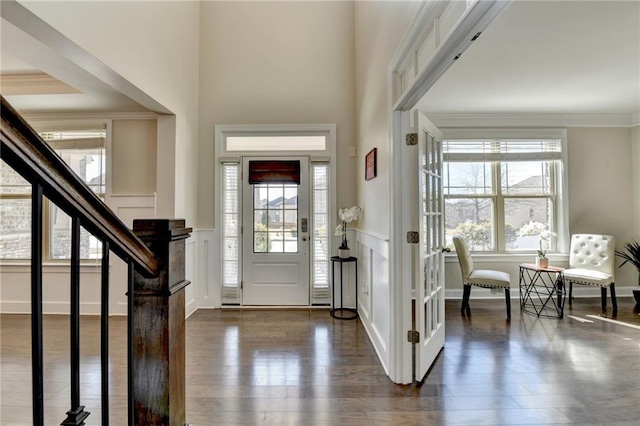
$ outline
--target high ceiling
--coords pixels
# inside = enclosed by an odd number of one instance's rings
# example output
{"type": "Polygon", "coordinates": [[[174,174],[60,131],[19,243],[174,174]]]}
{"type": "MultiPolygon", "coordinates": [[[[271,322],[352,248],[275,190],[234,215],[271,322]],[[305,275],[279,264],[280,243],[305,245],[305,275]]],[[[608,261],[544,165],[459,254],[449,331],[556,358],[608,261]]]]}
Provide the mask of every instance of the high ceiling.
{"type": "MultiPolygon", "coordinates": [[[[627,114],[637,122],[640,115],[640,1],[523,1],[515,0],[427,93],[418,106],[428,113],[568,113],[627,114]]],[[[3,93],[16,108],[26,113],[49,112],[114,112],[147,111],[143,106],[92,76],[73,68],[64,59],[52,57],[53,52],[3,19],[1,29],[0,73],[3,93]],[[40,86],[20,80],[20,76],[34,77],[39,76],[40,86]],[[24,87],[43,91],[39,93],[24,93],[24,87]],[[10,94],[16,84],[21,94],[10,94]]]]}
{"type": "Polygon", "coordinates": [[[446,113],[551,113],[640,114],[640,1],[514,1],[427,93],[419,105],[425,112],[446,113]]]}

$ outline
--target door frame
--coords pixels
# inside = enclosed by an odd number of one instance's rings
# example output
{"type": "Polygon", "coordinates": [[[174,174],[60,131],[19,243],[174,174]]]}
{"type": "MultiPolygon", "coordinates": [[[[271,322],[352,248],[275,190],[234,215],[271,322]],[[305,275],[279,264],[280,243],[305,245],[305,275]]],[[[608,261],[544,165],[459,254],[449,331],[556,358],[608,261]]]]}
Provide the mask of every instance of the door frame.
{"type": "Polygon", "coordinates": [[[405,134],[416,130],[410,113],[431,87],[472,43],[508,6],[510,1],[491,0],[467,2],[466,8],[450,32],[444,36],[436,35],[438,44],[430,59],[422,65],[418,64],[419,52],[428,38],[429,31],[439,27],[437,16],[455,0],[443,2],[426,1],[421,5],[389,63],[387,75],[387,89],[390,150],[390,197],[393,207],[390,213],[389,282],[400,284],[391,286],[389,297],[391,339],[388,363],[390,379],[399,385],[413,382],[413,356],[412,345],[407,338],[407,332],[412,329],[412,282],[414,274],[410,260],[411,247],[406,241],[406,233],[411,227],[411,213],[408,205],[403,204],[403,197],[410,192],[410,178],[404,165],[407,159],[405,134]]]}
{"type": "MultiPolygon", "coordinates": [[[[206,307],[221,308],[224,303],[241,304],[241,297],[234,303],[222,299],[222,257],[223,253],[222,244],[222,209],[221,196],[223,192],[222,183],[222,163],[236,163],[242,166],[242,157],[309,157],[309,169],[311,173],[313,163],[321,162],[329,165],[329,220],[328,231],[335,227],[337,218],[336,161],[336,124],[329,124],[257,125],[216,125],[214,129],[214,184],[213,188],[214,196],[214,226],[212,239],[214,247],[209,257],[212,261],[212,268],[215,277],[210,281],[205,293],[212,296],[208,298],[206,307]],[[227,150],[227,138],[234,136],[325,136],[325,150],[299,150],[275,151],[253,150],[227,150]]],[[[329,238],[329,245],[330,254],[337,251],[338,242],[336,238],[329,238]]],[[[314,303],[310,293],[309,304],[314,303]]],[[[310,276],[310,292],[312,282],[310,276]]],[[[240,189],[242,185],[240,180],[240,189]]]]}
{"type": "MultiPolygon", "coordinates": [[[[243,285],[240,293],[241,305],[260,306],[311,306],[312,286],[311,266],[312,262],[312,247],[310,238],[315,227],[312,216],[312,187],[310,179],[311,165],[308,156],[296,157],[289,156],[284,154],[277,157],[261,157],[243,156],[241,162],[240,197],[242,201],[239,205],[242,228],[241,243],[241,256],[242,260],[241,273],[243,285]],[[298,161],[300,165],[300,181],[297,187],[296,232],[297,252],[264,252],[258,253],[254,252],[255,224],[255,192],[254,185],[248,182],[249,166],[252,161],[268,161],[266,160],[285,161],[298,161]],[[248,303],[247,293],[251,287],[251,279],[255,280],[261,275],[256,273],[257,264],[270,264],[272,269],[274,264],[282,265],[296,263],[297,285],[302,280],[306,280],[306,298],[305,303],[282,302],[283,298],[280,289],[273,289],[268,290],[253,288],[254,292],[265,292],[259,297],[255,297],[256,293],[249,292],[249,296],[253,295],[256,303],[248,303]],[[303,232],[301,225],[301,219],[307,220],[307,231],[303,232]],[[265,298],[270,296],[280,303],[265,303],[265,298]]],[[[289,292],[303,291],[303,286],[298,285],[293,288],[288,287],[289,292]]],[[[278,280],[281,275],[282,269],[278,268],[278,280]]]]}

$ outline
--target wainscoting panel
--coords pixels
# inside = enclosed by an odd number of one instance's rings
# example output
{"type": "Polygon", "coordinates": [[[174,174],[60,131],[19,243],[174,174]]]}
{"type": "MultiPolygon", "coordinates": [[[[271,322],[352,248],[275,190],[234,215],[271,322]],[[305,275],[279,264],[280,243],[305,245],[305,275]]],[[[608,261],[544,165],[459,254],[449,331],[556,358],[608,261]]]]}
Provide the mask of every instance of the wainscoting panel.
{"type": "MultiPolygon", "coordinates": [[[[194,289],[197,300],[197,304],[196,308],[204,308],[206,309],[219,308],[221,304],[221,269],[219,251],[219,242],[216,230],[210,229],[200,229],[193,231],[191,238],[195,244],[195,249],[194,258],[196,263],[195,276],[191,285],[194,289]]],[[[187,315],[191,315],[193,311],[187,308],[187,315]]]]}
{"type": "Polygon", "coordinates": [[[366,330],[380,360],[387,374],[390,370],[390,349],[391,339],[389,326],[392,312],[390,303],[392,299],[389,277],[389,243],[387,239],[364,232],[357,232],[359,266],[360,268],[359,275],[358,300],[360,319],[366,330]]]}
{"type": "MultiPolygon", "coordinates": [[[[132,229],[134,219],[150,219],[155,218],[155,195],[125,195],[121,196],[110,196],[107,202],[109,206],[127,226],[132,229]]],[[[127,279],[128,267],[126,263],[112,253],[111,258],[110,289],[110,313],[113,315],[127,315],[127,279]]]]}

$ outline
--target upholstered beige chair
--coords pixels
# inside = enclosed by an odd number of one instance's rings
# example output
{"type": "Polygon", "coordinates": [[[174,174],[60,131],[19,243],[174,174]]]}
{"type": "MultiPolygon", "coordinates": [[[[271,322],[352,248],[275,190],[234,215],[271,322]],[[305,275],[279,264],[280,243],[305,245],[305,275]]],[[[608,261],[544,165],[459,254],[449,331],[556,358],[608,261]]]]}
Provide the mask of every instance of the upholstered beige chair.
{"type": "Polygon", "coordinates": [[[511,282],[510,275],[505,272],[494,270],[474,270],[474,264],[466,244],[462,238],[455,236],[453,240],[461,269],[463,286],[463,298],[461,308],[462,315],[470,316],[470,309],[469,302],[471,286],[476,286],[486,288],[491,288],[504,289],[507,312],[507,319],[511,320],[510,286],[511,282]]]}
{"type": "Polygon", "coordinates": [[[589,234],[574,234],[571,238],[571,242],[569,262],[571,268],[564,271],[565,283],[569,283],[569,304],[572,305],[572,296],[573,284],[589,285],[601,288],[601,306],[604,313],[607,309],[607,288],[609,288],[613,310],[613,316],[617,315],[617,302],[615,292],[615,238],[609,235],[589,234]]]}

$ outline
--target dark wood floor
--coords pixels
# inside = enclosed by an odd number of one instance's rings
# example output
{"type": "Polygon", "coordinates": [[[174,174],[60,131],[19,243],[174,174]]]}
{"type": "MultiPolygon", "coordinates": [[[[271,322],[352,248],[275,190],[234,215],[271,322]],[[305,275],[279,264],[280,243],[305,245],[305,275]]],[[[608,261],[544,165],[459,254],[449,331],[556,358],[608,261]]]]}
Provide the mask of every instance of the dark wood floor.
{"type": "MultiPolygon", "coordinates": [[[[459,315],[459,301],[447,301],[446,345],[423,384],[402,386],[389,382],[359,321],[334,321],[325,310],[293,310],[285,311],[239,310],[198,311],[187,320],[187,420],[195,425],[233,424],[318,425],[344,424],[365,425],[533,424],[640,425],[640,329],[587,318],[585,314],[599,314],[599,299],[579,299],[565,313],[594,321],[586,324],[566,316],[561,320],[521,315],[514,300],[512,322],[506,322],[503,301],[471,299],[472,317],[466,320],[459,315]]],[[[1,384],[0,425],[30,425],[30,367],[29,316],[2,315],[0,326],[1,384]]],[[[47,316],[45,323],[45,405],[47,424],[60,424],[69,408],[68,337],[68,316],[47,316]]],[[[82,401],[92,413],[86,424],[100,424],[98,318],[82,317],[82,401]]],[[[110,409],[112,425],[125,425],[126,369],[124,318],[111,318],[111,384],[110,409]]],[[[640,317],[632,313],[632,298],[620,298],[618,320],[640,326],[640,317]]]]}

